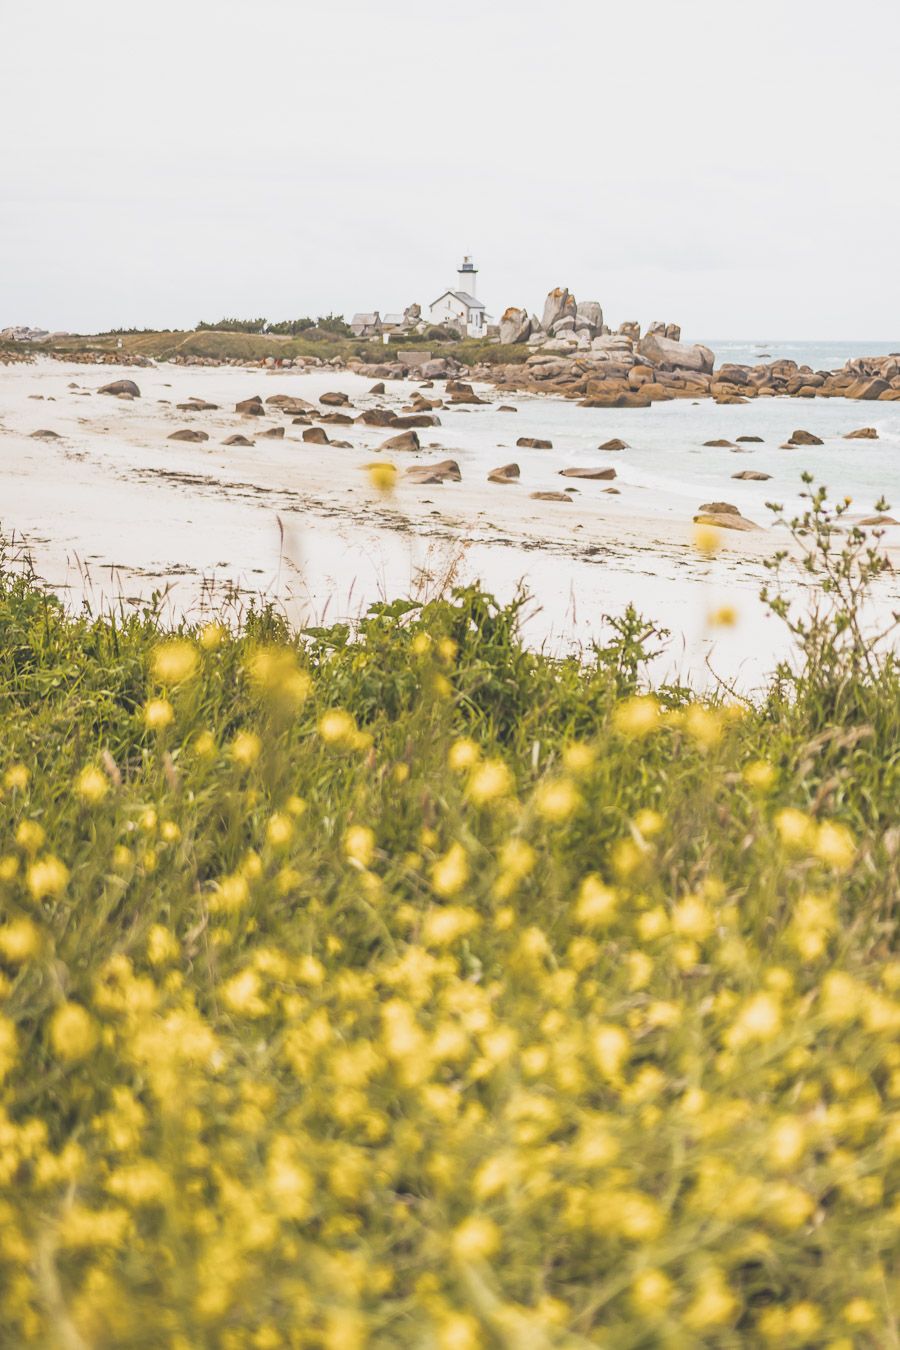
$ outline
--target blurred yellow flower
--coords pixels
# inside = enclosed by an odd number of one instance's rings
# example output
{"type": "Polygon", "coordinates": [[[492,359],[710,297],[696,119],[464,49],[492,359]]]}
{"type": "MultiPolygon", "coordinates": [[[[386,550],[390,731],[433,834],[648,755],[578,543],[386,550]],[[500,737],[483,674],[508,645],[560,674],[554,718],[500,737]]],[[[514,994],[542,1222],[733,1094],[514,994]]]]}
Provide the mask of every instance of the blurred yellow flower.
{"type": "Polygon", "coordinates": [[[815,839],[815,824],[807,814],[795,808],[788,807],[779,811],[774,818],[775,827],[784,846],[794,850],[803,850],[808,848],[815,839]]]}
{"type": "Polygon", "coordinates": [[[774,1038],[782,1028],[782,1012],[780,1002],[771,993],[758,993],[747,1000],[724,1037],[725,1043],[731,1048],[737,1048],[755,1041],[765,1042],[774,1038]]]}
{"type": "Polygon", "coordinates": [[[535,806],[539,815],[550,823],[559,824],[569,819],[578,808],[581,800],[580,795],[571,780],[564,778],[543,782],[535,790],[535,806]]]}
{"type": "Polygon", "coordinates": [[[290,816],[281,812],[274,812],[266,823],[266,839],[268,844],[275,849],[280,849],[288,846],[294,836],[294,823],[290,816]]]}
{"type": "Polygon", "coordinates": [[[193,747],[196,754],[203,758],[208,758],[215,754],[216,750],[216,743],[215,738],[212,732],[208,730],[204,730],[198,734],[193,743],[193,747]]]}
{"type": "Polygon", "coordinates": [[[707,619],[709,627],[724,627],[728,628],[736,626],[738,619],[738,613],[735,607],[731,605],[723,605],[710,612],[707,619]]]}
{"type": "Polygon", "coordinates": [[[201,628],[199,638],[200,645],[206,650],[215,650],[222,644],[227,636],[227,630],[221,623],[211,622],[206,624],[201,628]]]}
{"type": "Polygon", "coordinates": [[[483,762],[474,769],[467,784],[466,795],[477,805],[486,805],[506,796],[512,789],[512,776],[506,765],[498,759],[491,759],[483,762]]]}
{"type": "Polygon", "coordinates": [[[474,910],[458,906],[450,906],[431,911],[424,919],[422,929],[423,941],[426,946],[446,946],[473,931],[480,923],[479,916],[474,910]]]}
{"type": "Polygon", "coordinates": [[[632,1282],[631,1297],[636,1309],[645,1314],[658,1314],[665,1310],[674,1296],[675,1291],[672,1282],[662,1271],[651,1267],[639,1273],[632,1282]]]}
{"type": "Polygon", "coordinates": [[[169,701],[161,698],[148,700],[144,708],[144,721],[148,729],[158,731],[170,726],[174,719],[174,709],[169,701]]]}
{"type": "Polygon", "coordinates": [[[176,959],[180,954],[180,946],[174,934],[167,928],[160,924],[155,924],[148,930],[147,941],[147,951],[148,959],[152,965],[163,965],[176,959]]]}
{"type": "Polygon", "coordinates": [[[487,1216],[473,1215],[462,1222],[453,1233],[451,1239],[452,1252],[459,1261],[465,1263],[481,1261],[495,1254],[500,1247],[500,1233],[495,1223],[487,1216]]]}
{"type": "Polygon", "coordinates": [[[755,760],[747,764],[742,771],[742,776],[746,784],[758,791],[765,792],[773,787],[777,776],[776,771],[770,763],[764,760],[755,760]]]}
{"type": "Polygon", "coordinates": [[[80,773],[76,781],[76,793],[85,802],[91,804],[97,804],[108,794],[110,784],[105,774],[98,768],[94,766],[87,766],[80,773]]]}
{"type": "Polygon", "coordinates": [[[369,478],[370,483],[379,493],[388,494],[392,492],[396,484],[398,472],[396,467],[393,463],[386,461],[371,462],[364,466],[369,478]]]}
{"type": "Polygon", "coordinates": [[[252,767],[259,759],[262,749],[262,741],[256,733],[244,730],[237,733],[233,739],[229,748],[232,759],[237,763],[246,768],[252,767]]]}
{"type": "Polygon", "coordinates": [[[351,861],[364,868],[369,867],[374,856],[376,839],[374,832],[370,827],[356,825],[348,828],[344,836],[344,848],[345,856],[351,861]]]}
{"type": "Polygon", "coordinates": [[[4,785],[9,790],[25,791],[30,779],[30,772],[26,765],[20,763],[9,766],[4,775],[4,785]]]}
{"type": "Polygon", "coordinates": [[[186,639],[173,639],[163,643],[156,648],[152,657],[152,672],[159,682],[168,685],[176,685],[191,679],[196,673],[199,664],[197,651],[193,643],[186,639]]]}
{"type": "Polygon", "coordinates": [[[441,897],[451,897],[460,891],[467,882],[469,875],[468,861],[464,848],[457,842],[453,842],[443,856],[436,861],[431,870],[431,880],[434,891],[441,897]]]}
{"type": "Polygon", "coordinates": [[[342,709],[332,709],[322,715],[319,720],[318,727],[319,736],[328,745],[338,747],[354,745],[357,734],[357,727],[354,718],[346,711],[342,709]]]}
{"type": "Polygon", "coordinates": [[[697,522],[693,532],[693,543],[695,548],[705,555],[710,556],[717,552],[722,546],[723,540],[721,530],[713,525],[697,522]]]}
{"type": "Polygon", "coordinates": [[[84,1058],[92,1052],[98,1040],[98,1033],[96,1024],[87,1011],[81,1005],[69,1002],[64,1004],[55,1011],[50,1023],[50,1040],[54,1053],[61,1059],[68,1061],[76,1061],[84,1058]]]}
{"type": "Polygon", "coordinates": [[[635,827],[644,838],[653,838],[662,831],[665,825],[665,817],[660,813],[647,807],[635,813],[634,821],[635,827]]]}
{"type": "Polygon", "coordinates": [[[694,1297],[684,1313],[685,1324],[693,1331],[701,1331],[724,1325],[732,1319],[738,1307],[736,1298],[730,1289],[722,1272],[716,1268],[710,1268],[703,1275],[698,1283],[694,1297]]]}
{"type": "Polygon", "coordinates": [[[27,819],[20,822],[17,828],[15,836],[16,842],[26,853],[35,854],[44,844],[46,837],[45,831],[39,822],[27,819]]]}
{"type": "Polygon", "coordinates": [[[463,738],[454,742],[450,748],[448,755],[448,764],[453,771],[460,772],[472,768],[478,761],[480,757],[480,749],[475,742],[467,738],[463,738]]]}
{"type": "Polygon", "coordinates": [[[574,910],[574,916],[578,923],[588,928],[595,928],[607,926],[612,922],[616,915],[619,899],[616,891],[604,883],[600,877],[592,874],[584,878],[580,886],[574,910]]]}
{"type": "Polygon", "coordinates": [[[717,710],[708,708],[695,702],[686,710],[684,725],[689,735],[703,748],[710,748],[720,741],[722,734],[722,719],[720,714],[717,710]]]}
{"type": "Polygon", "coordinates": [[[36,955],[40,947],[40,934],[35,925],[27,918],[11,920],[0,928],[0,953],[9,963],[20,964],[26,962],[36,955]]]}
{"type": "Polygon", "coordinates": [[[69,870],[56,856],[47,855],[33,862],[27,872],[27,884],[33,898],[37,900],[60,895],[67,887],[69,879],[69,870]]]}
{"type": "Polygon", "coordinates": [[[656,729],[660,721],[660,706],[658,700],[652,695],[636,695],[619,704],[615,710],[613,718],[614,727],[622,734],[633,737],[642,737],[656,729]]]}
{"type": "Polygon", "coordinates": [[[818,826],[811,848],[812,854],[836,871],[843,872],[852,868],[856,855],[856,844],[852,833],[846,825],[835,821],[824,821],[818,826]]]}

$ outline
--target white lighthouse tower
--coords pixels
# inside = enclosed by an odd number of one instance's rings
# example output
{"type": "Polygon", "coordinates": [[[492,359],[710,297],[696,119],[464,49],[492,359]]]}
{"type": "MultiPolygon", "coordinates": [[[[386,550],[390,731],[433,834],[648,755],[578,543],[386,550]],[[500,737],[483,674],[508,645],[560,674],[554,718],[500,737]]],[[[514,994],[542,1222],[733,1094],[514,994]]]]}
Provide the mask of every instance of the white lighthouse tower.
{"type": "Polygon", "coordinates": [[[458,271],[458,290],[477,299],[477,289],[476,291],[478,269],[476,268],[470,255],[465,255],[458,271]]]}
{"type": "Polygon", "coordinates": [[[476,295],[477,271],[471,256],[466,254],[457,272],[457,288],[443,292],[430,306],[430,319],[433,324],[452,327],[465,336],[481,338],[485,335],[486,317],[485,307],[476,295]]]}

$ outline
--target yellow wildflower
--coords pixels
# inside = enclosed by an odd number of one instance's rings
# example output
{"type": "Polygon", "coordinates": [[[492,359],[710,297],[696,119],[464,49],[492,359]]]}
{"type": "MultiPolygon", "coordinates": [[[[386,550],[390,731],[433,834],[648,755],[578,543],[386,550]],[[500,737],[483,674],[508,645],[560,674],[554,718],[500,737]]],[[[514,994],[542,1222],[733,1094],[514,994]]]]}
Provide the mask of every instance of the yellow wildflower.
{"type": "Polygon", "coordinates": [[[46,836],[44,829],[37,821],[29,820],[22,820],[17,828],[15,838],[18,845],[27,853],[34,854],[43,846],[46,836]]]}
{"type": "Polygon", "coordinates": [[[176,685],[191,679],[196,673],[198,666],[198,654],[192,642],[187,639],[176,638],[163,643],[155,649],[152,659],[152,671],[158,681],[166,685],[176,685]]]}
{"type": "Polygon", "coordinates": [[[699,522],[695,524],[693,535],[693,542],[696,549],[705,555],[711,556],[721,548],[723,542],[721,530],[712,525],[699,522]]]}
{"type": "Polygon", "coordinates": [[[442,857],[438,859],[432,867],[431,878],[433,888],[439,896],[448,897],[455,895],[466,884],[469,874],[468,858],[461,844],[454,842],[442,857]]]}
{"type": "Polygon", "coordinates": [[[856,845],[852,834],[848,827],[836,821],[823,821],[819,826],[812,844],[811,852],[835,871],[845,872],[853,865],[856,854],[856,845]]]}
{"type": "Polygon", "coordinates": [[[87,766],[81,772],[76,781],[76,793],[85,803],[96,804],[103,800],[109,790],[109,781],[104,773],[98,768],[94,766],[87,766]]]}
{"type": "Polygon", "coordinates": [[[371,484],[379,493],[388,494],[392,492],[396,484],[397,478],[397,468],[393,463],[385,461],[371,462],[365,466],[371,484]]]}
{"type": "Polygon", "coordinates": [[[480,924],[480,918],[474,910],[458,906],[450,906],[431,911],[424,919],[422,931],[423,941],[427,946],[447,946],[474,930],[480,924]]]}
{"type": "Polygon", "coordinates": [[[467,796],[477,805],[487,805],[507,795],[512,787],[512,777],[506,765],[498,759],[491,759],[484,762],[473,770],[467,786],[467,796]]]}
{"type": "Polygon", "coordinates": [[[624,735],[637,738],[645,736],[656,729],[660,722],[660,707],[657,699],[652,695],[639,695],[630,698],[618,705],[615,711],[613,721],[615,728],[624,735]]]}
{"type": "Polygon", "coordinates": [[[325,744],[340,748],[354,745],[358,734],[355,720],[350,713],[342,709],[332,709],[325,713],[319,718],[318,727],[319,735],[325,744]]]}
{"type": "Polygon", "coordinates": [[[0,954],[8,961],[15,964],[21,964],[32,958],[40,949],[40,934],[34,924],[26,918],[12,920],[0,928],[0,954]]]}
{"type": "Polygon", "coordinates": [[[59,895],[65,890],[69,880],[69,870],[56,856],[46,855],[30,865],[27,875],[28,888],[35,900],[59,895]]]}
{"type": "Polygon", "coordinates": [[[20,762],[9,767],[5,772],[3,781],[6,788],[11,791],[23,791],[27,788],[30,778],[30,772],[27,766],[20,762]]]}
{"type": "Polygon", "coordinates": [[[144,717],[145,725],[151,730],[160,731],[170,726],[174,719],[174,709],[167,699],[157,698],[148,701],[144,708],[144,717]]]}
{"type": "Polygon", "coordinates": [[[66,1061],[76,1061],[84,1058],[92,1052],[97,1042],[98,1034],[96,1025],[88,1012],[81,1005],[69,1002],[62,1005],[53,1015],[50,1025],[50,1039],[53,1050],[58,1057],[66,1061]]]}
{"type": "Polygon", "coordinates": [[[366,868],[370,866],[375,853],[375,835],[373,830],[365,826],[357,825],[349,827],[344,836],[344,851],[347,858],[361,867],[366,868]]]}
{"type": "Polygon", "coordinates": [[[500,1244],[500,1233],[495,1223],[487,1217],[475,1215],[468,1218],[461,1223],[452,1234],[451,1245],[454,1256],[463,1263],[473,1262],[483,1260],[495,1254],[500,1244]]]}
{"type": "Polygon", "coordinates": [[[710,1268],[702,1277],[698,1284],[694,1297],[685,1312],[684,1321],[691,1330],[700,1331],[723,1325],[732,1319],[737,1308],[737,1301],[729,1288],[722,1272],[715,1268],[710,1268]]]}
{"type": "Polygon", "coordinates": [[[591,874],[582,881],[574,909],[574,916],[579,923],[588,928],[606,927],[614,919],[619,901],[616,891],[602,882],[598,876],[591,874]]]}
{"type": "Polygon", "coordinates": [[[290,816],[282,812],[275,812],[269,819],[266,825],[266,839],[270,846],[276,849],[286,848],[293,838],[294,830],[294,824],[290,816]]]}
{"type": "Polygon", "coordinates": [[[563,823],[577,810],[581,800],[580,796],[571,780],[563,778],[541,783],[535,791],[535,805],[538,812],[545,820],[556,824],[563,823]]]}
{"type": "Polygon", "coordinates": [[[767,792],[773,787],[777,776],[774,767],[768,762],[764,760],[755,760],[747,764],[742,771],[742,777],[748,786],[760,792],[767,792]]]}
{"type": "Polygon", "coordinates": [[[262,743],[260,738],[256,733],[245,730],[237,733],[231,742],[230,749],[231,756],[237,763],[246,768],[252,767],[258,761],[262,748],[262,743]]]}

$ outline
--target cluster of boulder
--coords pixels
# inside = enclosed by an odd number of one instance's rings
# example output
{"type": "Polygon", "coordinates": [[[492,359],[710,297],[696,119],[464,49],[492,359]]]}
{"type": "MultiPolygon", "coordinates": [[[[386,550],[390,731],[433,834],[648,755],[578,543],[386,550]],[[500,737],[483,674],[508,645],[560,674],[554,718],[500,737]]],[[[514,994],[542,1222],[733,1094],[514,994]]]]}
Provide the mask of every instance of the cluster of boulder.
{"type": "MultiPolygon", "coordinates": [[[[499,325],[500,344],[513,345],[526,343],[530,346],[564,353],[589,349],[601,339],[617,336],[636,342],[641,338],[640,325],[635,321],[622,322],[615,334],[605,322],[601,305],[596,301],[577,301],[567,288],[557,287],[550,291],[546,299],[541,319],[523,308],[511,307],[504,312],[499,325]]],[[[657,321],[651,324],[646,332],[680,342],[681,330],[677,324],[666,324],[657,321]]]]}
{"type": "Polygon", "coordinates": [[[851,399],[892,401],[900,399],[900,356],[853,358],[839,371],[817,371],[787,359],[751,366],[728,364],[715,368],[713,351],[699,344],[686,344],[656,330],[637,340],[619,334],[592,340],[591,350],[568,356],[543,349],[532,354],[522,363],[476,368],[472,373],[478,379],[490,380],[498,389],[550,393],[581,400],[585,407],[639,407],[674,398],[712,398],[720,404],[735,404],[761,397],[842,397],[851,399]]]}

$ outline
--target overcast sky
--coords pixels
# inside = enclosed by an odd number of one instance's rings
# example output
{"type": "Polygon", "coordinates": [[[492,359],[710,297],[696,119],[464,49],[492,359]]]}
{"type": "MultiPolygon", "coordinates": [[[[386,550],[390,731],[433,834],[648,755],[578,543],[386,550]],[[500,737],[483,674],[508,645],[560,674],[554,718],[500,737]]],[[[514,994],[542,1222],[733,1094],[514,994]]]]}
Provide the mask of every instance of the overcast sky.
{"type": "Polygon", "coordinates": [[[225,315],[286,317],[430,303],[452,281],[463,251],[475,253],[480,296],[496,315],[510,303],[538,309],[549,287],[565,284],[580,299],[600,299],[608,321],[680,321],[689,336],[900,339],[900,80],[900,5],[890,0],[772,0],[727,4],[705,0],[452,0],[162,0],[141,4],[87,0],[0,1],[0,260],[0,321],[83,331],[119,326],[186,326],[225,315]]]}

